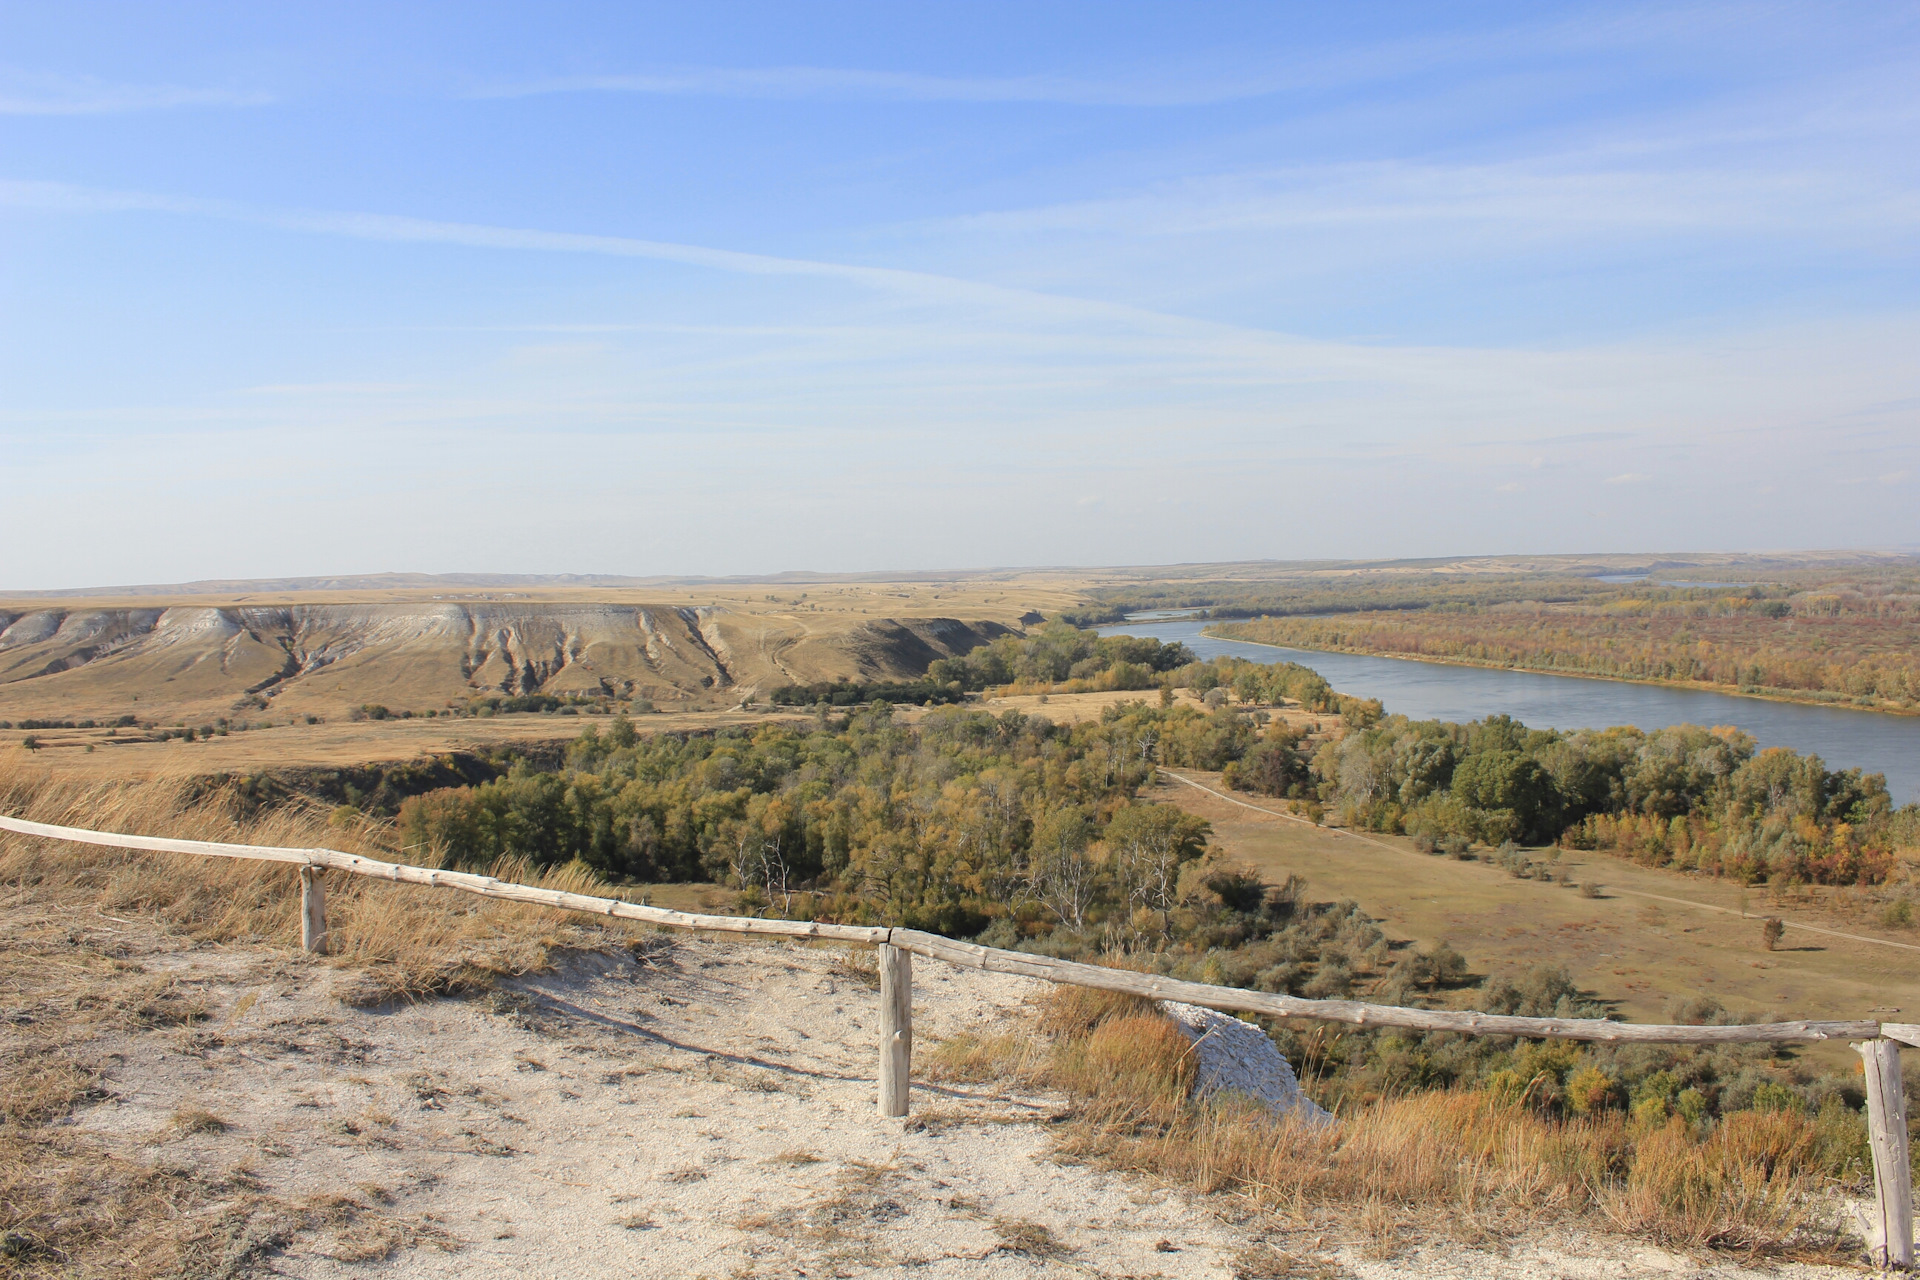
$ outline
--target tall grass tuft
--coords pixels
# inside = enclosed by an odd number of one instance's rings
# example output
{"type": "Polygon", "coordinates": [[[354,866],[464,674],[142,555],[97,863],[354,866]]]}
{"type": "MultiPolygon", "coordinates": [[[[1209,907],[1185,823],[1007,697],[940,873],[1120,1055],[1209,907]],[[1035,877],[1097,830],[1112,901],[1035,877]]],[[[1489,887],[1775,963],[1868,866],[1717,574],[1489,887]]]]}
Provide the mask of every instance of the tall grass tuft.
{"type": "MultiPolygon", "coordinates": [[[[499,976],[539,969],[554,948],[618,945],[631,931],[624,923],[564,916],[540,907],[499,902],[337,873],[326,877],[327,909],[334,964],[356,972],[347,996],[362,1003],[480,988],[499,976]]],[[[115,914],[144,916],[195,940],[298,946],[299,873],[293,865],[81,845],[0,832],[0,884],[32,889],[36,902],[92,906],[115,914]]],[[[292,847],[322,847],[394,860],[385,825],[363,819],[335,826],[325,808],[298,803],[267,809],[252,807],[237,788],[171,780],[114,782],[59,779],[18,764],[0,767],[0,812],[38,821],[135,834],[292,847]]],[[[591,871],[570,863],[539,871],[519,860],[504,860],[490,870],[499,878],[570,891],[609,894],[591,871]]]]}
{"type": "Polygon", "coordinates": [[[1067,1153],[1211,1193],[1237,1193],[1270,1207],[1355,1230],[1378,1248],[1381,1236],[1364,1223],[1388,1217],[1405,1229],[1483,1238],[1536,1229],[1547,1221],[1609,1228],[1684,1249],[1722,1248],[1750,1255],[1838,1255],[1843,1249],[1831,1225],[1830,1189],[1858,1178],[1856,1116],[1837,1108],[1814,1117],[1796,1111],[1742,1112],[1713,1123],[1633,1118],[1620,1110],[1567,1118],[1544,1112],[1510,1090],[1429,1090],[1347,1105],[1334,1126],[1318,1127],[1278,1116],[1246,1098],[1190,1099],[1194,1064],[1186,1040],[1157,1010],[1084,989],[1060,988],[1043,999],[1042,1021],[1054,1043],[1029,1078],[1065,1090],[1076,1099],[1075,1118],[1061,1138],[1067,1153]]]}

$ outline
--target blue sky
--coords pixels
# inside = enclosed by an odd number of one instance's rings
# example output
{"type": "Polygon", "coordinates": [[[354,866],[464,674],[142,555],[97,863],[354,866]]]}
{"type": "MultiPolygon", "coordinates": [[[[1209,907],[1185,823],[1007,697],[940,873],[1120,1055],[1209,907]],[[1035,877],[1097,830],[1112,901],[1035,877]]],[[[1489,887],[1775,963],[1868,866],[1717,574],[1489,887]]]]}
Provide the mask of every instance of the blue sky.
{"type": "Polygon", "coordinates": [[[376,570],[705,573],[1561,551],[1879,546],[1920,543],[1920,9],[1883,5],[1010,5],[0,5],[0,442],[9,493],[4,588],[376,570]]]}

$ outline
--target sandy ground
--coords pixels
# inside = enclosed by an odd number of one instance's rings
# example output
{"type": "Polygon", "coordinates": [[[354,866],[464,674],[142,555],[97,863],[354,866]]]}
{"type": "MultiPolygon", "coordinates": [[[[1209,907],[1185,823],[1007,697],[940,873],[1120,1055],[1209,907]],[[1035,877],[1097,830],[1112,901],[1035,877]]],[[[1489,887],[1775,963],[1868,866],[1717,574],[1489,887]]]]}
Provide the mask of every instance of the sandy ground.
{"type": "MultiPolygon", "coordinates": [[[[366,1210],[350,1227],[303,1229],[282,1248],[261,1250],[260,1271],[295,1277],[656,1277],[829,1276],[1000,1277],[1457,1276],[1461,1277],[1840,1276],[1838,1269],[1791,1267],[1765,1272],[1695,1262],[1619,1239],[1558,1237],[1512,1242],[1503,1253],[1443,1241],[1371,1258],[1359,1242],[1308,1236],[1230,1196],[1202,1197],[1051,1158],[1050,1124],[1067,1106],[1063,1098],[916,1080],[909,1120],[882,1120],[875,1112],[877,992],[859,957],[836,948],[653,935],[635,952],[569,955],[558,970],[516,980],[486,997],[357,1010],[339,1000],[353,972],[272,948],[195,945],[108,916],[67,926],[81,944],[111,947],[134,972],[169,977],[209,1012],[196,1026],[120,1032],[96,1047],[108,1064],[104,1092],[67,1121],[117,1155],[246,1182],[268,1197],[309,1204],[335,1196],[366,1210]]],[[[965,1029],[1024,1031],[1034,982],[919,964],[914,1015],[921,1044],[965,1029]]]]}

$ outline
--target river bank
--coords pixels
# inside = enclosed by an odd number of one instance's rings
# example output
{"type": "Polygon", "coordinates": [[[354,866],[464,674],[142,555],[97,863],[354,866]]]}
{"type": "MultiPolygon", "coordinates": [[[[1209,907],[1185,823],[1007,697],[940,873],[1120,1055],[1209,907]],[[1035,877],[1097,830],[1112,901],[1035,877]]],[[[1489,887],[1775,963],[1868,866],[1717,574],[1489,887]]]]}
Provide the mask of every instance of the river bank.
{"type": "Polygon", "coordinates": [[[1340,653],[1438,665],[1527,672],[1558,677],[1716,693],[1720,695],[1875,714],[1920,717],[1920,706],[1904,707],[1890,702],[1864,704],[1840,694],[1745,686],[1722,683],[1592,673],[1523,662],[1426,655],[1353,646],[1310,645],[1302,643],[1280,646],[1216,632],[1215,627],[1232,623],[1217,623],[1206,626],[1201,633],[1224,640],[1311,652],[1340,653]]]}
{"type": "Polygon", "coordinates": [[[1884,774],[1896,804],[1920,801],[1920,717],[1642,682],[1367,654],[1306,650],[1207,634],[1210,622],[1192,618],[1118,623],[1101,631],[1185,643],[1200,658],[1231,655],[1257,662],[1293,661],[1314,669],[1342,693],[1380,699],[1388,711],[1419,720],[1470,721],[1504,713],[1532,727],[1571,731],[1631,724],[1651,732],[1674,724],[1733,725],[1753,736],[1762,747],[1783,746],[1820,756],[1829,768],[1857,768],[1884,774]]]}

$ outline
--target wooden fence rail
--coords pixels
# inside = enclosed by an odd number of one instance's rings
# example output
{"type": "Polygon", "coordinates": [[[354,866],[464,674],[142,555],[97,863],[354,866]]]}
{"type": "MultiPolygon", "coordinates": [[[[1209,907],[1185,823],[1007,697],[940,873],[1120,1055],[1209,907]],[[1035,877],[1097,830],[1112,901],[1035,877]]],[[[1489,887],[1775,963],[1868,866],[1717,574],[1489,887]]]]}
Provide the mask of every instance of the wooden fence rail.
{"type": "Polygon", "coordinates": [[[1597,1019],[1536,1018],[1379,1005],[1347,1000],[1315,1000],[1188,981],[965,943],[917,930],[698,914],[505,882],[489,876],[391,863],[331,850],[219,843],[102,832],[0,816],[0,830],[50,839],[138,850],[283,862],[300,867],[302,947],[317,954],[328,949],[323,872],[329,869],[403,883],[455,889],[479,896],[699,931],[843,941],[877,946],[881,982],[880,1113],[892,1117],[907,1115],[910,1085],[912,954],[962,967],[1017,975],[1236,1012],[1344,1023],[1351,1026],[1616,1043],[1807,1043],[1838,1039],[1856,1040],[1866,1069],[1869,1126],[1877,1192],[1876,1240],[1868,1242],[1880,1266],[1914,1266],[1913,1201],[1899,1047],[1920,1044],[1920,1024],[1883,1024],[1873,1021],[1798,1021],[1730,1026],[1648,1025],[1597,1019]]]}

